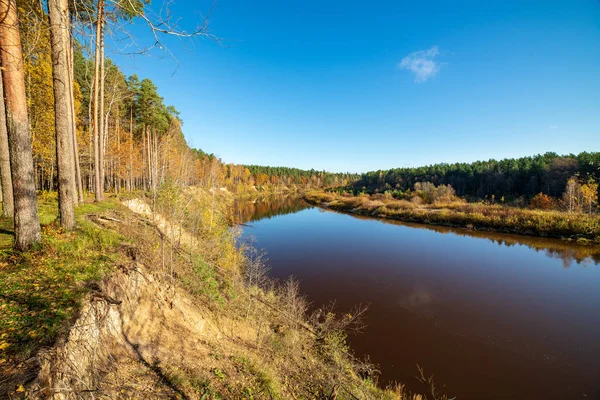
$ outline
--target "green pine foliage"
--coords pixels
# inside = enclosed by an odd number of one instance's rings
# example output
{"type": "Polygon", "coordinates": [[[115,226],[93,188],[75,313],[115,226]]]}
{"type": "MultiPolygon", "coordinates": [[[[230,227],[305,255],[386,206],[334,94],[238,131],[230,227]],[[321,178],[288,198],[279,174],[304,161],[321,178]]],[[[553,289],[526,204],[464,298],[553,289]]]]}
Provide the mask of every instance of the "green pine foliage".
{"type": "Polygon", "coordinates": [[[381,192],[389,190],[400,191],[412,190],[416,182],[430,182],[436,185],[451,185],[459,196],[481,198],[494,196],[499,199],[503,196],[508,200],[523,196],[529,199],[541,192],[554,197],[560,197],[565,189],[568,179],[574,175],[586,180],[591,177],[597,181],[600,176],[600,152],[583,152],[577,155],[560,155],[553,153],[513,159],[478,161],[471,163],[437,164],[414,168],[401,168],[374,171],[363,174],[353,185],[354,192],[363,191],[368,193],[381,192]]]}

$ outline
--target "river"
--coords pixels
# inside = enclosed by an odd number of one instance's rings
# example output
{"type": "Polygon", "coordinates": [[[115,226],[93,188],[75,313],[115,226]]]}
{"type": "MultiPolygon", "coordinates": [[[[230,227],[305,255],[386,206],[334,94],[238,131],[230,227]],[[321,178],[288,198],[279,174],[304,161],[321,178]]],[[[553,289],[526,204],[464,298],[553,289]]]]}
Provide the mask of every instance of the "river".
{"type": "Polygon", "coordinates": [[[334,301],[341,312],[359,304],[369,304],[363,334],[349,336],[349,343],[357,356],[368,355],[381,371],[380,384],[399,381],[412,391],[424,393],[428,389],[416,378],[418,364],[427,376],[433,375],[438,391],[459,399],[600,399],[600,248],[575,245],[558,240],[464,230],[357,217],[311,207],[299,199],[278,198],[268,201],[240,204],[237,217],[244,223],[243,236],[255,236],[255,246],[267,250],[272,277],[283,280],[292,275],[300,281],[301,289],[314,307],[334,301]]]}

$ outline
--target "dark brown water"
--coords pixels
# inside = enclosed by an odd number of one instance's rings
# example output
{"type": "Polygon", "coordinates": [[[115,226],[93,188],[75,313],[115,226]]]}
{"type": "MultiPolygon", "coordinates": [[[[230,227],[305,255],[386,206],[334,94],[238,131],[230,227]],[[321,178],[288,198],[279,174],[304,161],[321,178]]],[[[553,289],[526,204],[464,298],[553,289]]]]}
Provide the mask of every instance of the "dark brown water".
{"type": "Polygon", "coordinates": [[[243,234],[256,236],[257,246],[267,250],[273,277],[285,279],[291,274],[300,280],[303,293],[316,305],[336,300],[341,311],[359,303],[370,304],[366,320],[368,326],[362,335],[350,336],[350,343],[357,355],[369,354],[372,362],[377,363],[382,371],[381,382],[398,381],[406,384],[410,390],[421,392],[425,390],[415,377],[418,363],[428,375],[434,374],[437,386],[446,394],[461,399],[600,399],[600,249],[573,245],[561,241],[501,234],[494,234],[360,218],[309,207],[298,200],[278,199],[283,215],[277,216],[278,205],[252,204],[251,211],[240,212],[248,222],[243,234]],[[261,210],[266,210],[267,219],[261,219],[261,210]]]}

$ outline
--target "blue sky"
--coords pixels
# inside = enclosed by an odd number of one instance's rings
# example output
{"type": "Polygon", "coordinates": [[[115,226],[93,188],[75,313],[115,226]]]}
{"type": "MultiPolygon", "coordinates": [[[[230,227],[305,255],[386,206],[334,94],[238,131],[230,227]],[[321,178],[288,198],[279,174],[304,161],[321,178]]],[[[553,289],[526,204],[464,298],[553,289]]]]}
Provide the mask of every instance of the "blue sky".
{"type": "MultiPolygon", "coordinates": [[[[180,64],[158,51],[151,57],[130,58],[116,53],[120,45],[113,45],[111,55],[127,74],[136,73],[154,80],[166,102],[178,108],[184,121],[184,132],[190,145],[216,154],[226,162],[285,166],[355,172],[445,162],[525,156],[550,151],[564,153],[600,150],[600,0],[550,1],[380,1],[374,2],[293,0],[281,1],[247,1],[219,0],[210,18],[211,32],[225,39],[222,45],[205,40],[165,38],[165,42],[180,64]]],[[[182,29],[192,30],[211,5],[210,1],[175,0],[172,10],[182,29]]],[[[147,29],[137,22],[128,28],[140,44],[153,43],[147,29]]]]}

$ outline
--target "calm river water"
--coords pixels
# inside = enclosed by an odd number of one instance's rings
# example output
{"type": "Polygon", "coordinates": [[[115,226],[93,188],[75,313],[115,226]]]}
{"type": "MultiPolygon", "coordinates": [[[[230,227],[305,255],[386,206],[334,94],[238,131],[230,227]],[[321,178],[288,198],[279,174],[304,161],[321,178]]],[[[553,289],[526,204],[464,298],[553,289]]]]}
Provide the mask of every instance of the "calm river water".
{"type": "Polygon", "coordinates": [[[256,237],[256,246],[267,250],[272,277],[284,279],[292,275],[300,280],[302,291],[315,306],[335,300],[341,312],[361,303],[370,305],[366,318],[367,327],[361,335],[350,336],[349,342],[357,355],[370,355],[371,361],[379,365],[381,372],[380,382],[402,381],[411,391],[422,392],[426,389],[415,377],[418,363],[428,376],[433,374],[440,392],[459,399],[600,399],[600,249],[567,244],[563,241],[488,233],[360,218],[310,207],[301,201],[283,198],[261,203],[243,205],[237,210],[240,220],[245,221],[244,234],[256,237]]]}

